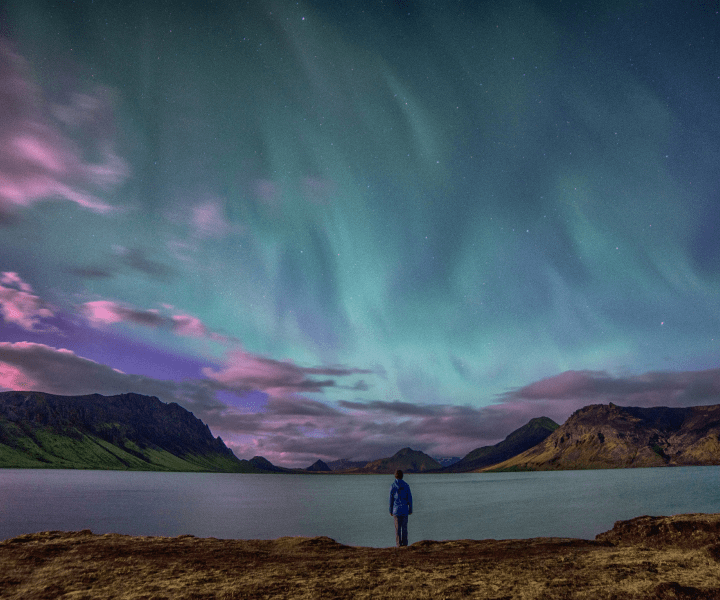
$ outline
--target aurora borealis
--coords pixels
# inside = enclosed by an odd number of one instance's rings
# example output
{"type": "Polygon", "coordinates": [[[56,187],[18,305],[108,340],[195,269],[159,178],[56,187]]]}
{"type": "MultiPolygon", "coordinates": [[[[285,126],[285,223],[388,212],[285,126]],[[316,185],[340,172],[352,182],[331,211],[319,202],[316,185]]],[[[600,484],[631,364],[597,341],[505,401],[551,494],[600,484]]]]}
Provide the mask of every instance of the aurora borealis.
{"type": "Polygon", "coordinates": [[[533,417],[545,415],[561,422],[582,405],[611,401],[623,405],[690,405],[720,403],[720,26],[717,2],[414,2],[133,2],[9,0],[0,12],[0,389],[30,389],[62,394],[138,392],[177,402],[202,419],[243,459],[259,454],[282,466],[307,466],[316,460],[379,458],[408,445],[437,457],[459,455],[500,440],[533,417]]]}

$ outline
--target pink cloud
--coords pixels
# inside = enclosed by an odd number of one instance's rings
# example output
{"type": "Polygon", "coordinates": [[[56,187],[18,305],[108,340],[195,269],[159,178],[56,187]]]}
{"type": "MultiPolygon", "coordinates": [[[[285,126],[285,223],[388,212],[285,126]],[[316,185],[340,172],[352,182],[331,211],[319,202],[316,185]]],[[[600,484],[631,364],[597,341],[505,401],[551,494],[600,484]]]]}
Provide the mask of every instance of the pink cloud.
{"type": "Polygon", "coordinates": [[[92,322],[96,324],[112,324],[124,321],[121,307],[115,303],[110,301],[95,301],[88,302],[83,305],[85,316],[92,322]]]}
{"type": "Polygon", "coordinates": [[[18,273],[14,272],[4,272],[0,274],[0,283],[6,285],[14,286],[25,292],[32,292],[32,286],[22,280],[18,273]]]}
{"type": "Polygon", "coordinates": [[[607,379],[607,375],[601,372],[583,371],[573,371],[571,370],[540,380],[522,388],[517,391],[517,396],[525,398],[561,398],[576,397],[596,388],[595,382],[607,379]]]}
{"type": "Polygon", "coordinates": [[[39,297],[31,293],[33,288],[23,281],[16,272],[4,272],[0,277],[0,283],[5,284],[0,286],[0,316],[5,322],[17,325],[28,331],[56,331],[55,327],[43,323],[43,319],[54,317],[54,311],[39,297]]]}
{"type": "Polygon", "coordinates": [[[260,356],[240,350],[231,353],[225,367],[219,370],[209,368],[203,369],[203,374],[226,389],[243,392],[254,390],[261,391],[271,396],[284,396],[290,394],[304,392],[318,392],[335,385],[334,379],[317,380],[308,376],[313,375],[336,377],[372,372],[368,370],[325,367],[300,367],[289,361],[281,361],[260,356]]]}
{"type": "Polygon", "coordinates": [[[32,379],[20,368],[6,363],[0,362],[0,389],[11,390],[34,390],[40,387],[40,383],[32,379]]]}
{"type": "Polygon", "coordinates": [[[575,401],[585,403],[607,403],[611,402],[628,406],[687,406],[689,402],[705,403],[706,400],[720,401],[720,368],[702,371],[680,372],[651,372],[635,376],[613,377],[604,372],[584,371],[567,371],[510,392],[505,397],[507,401],[516,402],[531,400],[546,400],[575,401]]]}
{"type": "Polygon", "coordinates": [[[173,315],[171,318],[173,325],[173,330],[179,335],[202,338],[210,336],[210,334],[205,326],[198,318],[187,315],[173,315]]]}
{"type": "Polygon", "coordinates": [[[165,323],[165,318],[161,316],[157,310],[139,310],[126,307],[112,301],[104,301],[94,301],[83,304],[83,311],[90,322],[95,325],[112,324],[127,322],[153,327],[158,327],[165,323]]]}
{"type": "Polygon", "coordinates": [[[191,220],[196,236],[201,238],[218,237],[223,237],[229,233],[232,228],[225,218],[223,210],[219,201],[215,199],[210,199],[193,207],[191,220]]]}
{"type": "MultiPolygon", "coordinates": [[[[91,324],[97,326],[127,323],[156,328],[166,328],[181,336],[201,338],[207,338],[220,342],[228,342],[229,338],[209,330],[200,319],[186,314],[165,315],[156,309],[150,309],[144,310],[125,306],[113,301],[103,300],[85,302],[82,306],[82,312],[91,324]]],[[[164,304],[163,309],[168,310],[173,308],[164,304]]]]}
{"type": "Polygon", "coordinates": [[[93,163],[85,160],[81,148],[59,130],[49,115],[54,112],[58,115],[79,114],[84,123],[99,122],[111,112],[109,95],[98,89],[96,104],[80,104],[81,96],[75,95],[73,101],[79,105],[55,110],[48,110],[40,89],[29,82],[25,60],[12,51],[8,42],[0,38],[0,89],[4,90],[0,109],[0,212],[10,212],[13,208],[27,206],[44,199],[63,199],[100,213],[108,212],[112,206],[99,198],[96,192],[110,190],[124,180],[128,173],[127,165],[113,152],[109,128],[94,128],[95,137],[85,136],[85,142],[89,139],[96,142],[95,153],[103,157],[103,162],[93,163]]]}
{"type": "Polygon", "coordinates": [[[520,419],[543,414],[559,422],[563,422],[576,410],[588,405],[613,403],[622,406],[650,407],[659,406],[675,407],[720,404],[720,368],[701,371],[675,372],[651,372],[640,375],[614,377],[604,372],[588,371],[567,371],[511,391],[501,396],[501,404],[495,405],[507,414],[514,414],[520,419]]]}

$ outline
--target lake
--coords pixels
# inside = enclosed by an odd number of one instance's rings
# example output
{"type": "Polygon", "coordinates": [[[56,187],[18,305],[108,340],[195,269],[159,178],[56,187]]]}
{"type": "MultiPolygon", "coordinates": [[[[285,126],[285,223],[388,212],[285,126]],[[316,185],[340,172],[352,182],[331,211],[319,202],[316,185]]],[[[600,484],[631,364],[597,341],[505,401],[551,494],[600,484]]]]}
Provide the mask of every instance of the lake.
{"type": "MultiPolygon", "coordinates": [[[[269,475],[0,469],[0,540],[37,531],[90,529],[95,533],[172,536],[191,534],[200,537],[270,539],[285,536],[328,536],[343,544],[377,547],[394,546],[394,526],[387,507],[392,475],[269,475]]],[[[486,474],[405,475],[414,497],[414,511],[409,522],[410,543],[421,540],[551,537],[594,538],[595,534],[611,529],[614,522],[644,515],[666,515],[697,512],[720,513],[720,466],[641,469],[486,474]]]]}

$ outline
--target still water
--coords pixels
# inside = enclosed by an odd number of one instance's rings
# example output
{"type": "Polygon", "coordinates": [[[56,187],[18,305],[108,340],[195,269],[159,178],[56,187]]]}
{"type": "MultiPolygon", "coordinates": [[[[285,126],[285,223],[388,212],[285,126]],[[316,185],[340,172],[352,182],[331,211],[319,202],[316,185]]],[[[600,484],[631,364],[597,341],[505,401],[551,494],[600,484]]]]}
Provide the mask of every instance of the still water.
{"type": "MultiPolygon", "coordinates": [[[[393,479],[391,475],[263,475],[0,469],[0,540],[37,531],[90,529],[96,533],[174,536],[188,533],[199,537],[271,539],[282,536],[328,536],[344,544],[379,547],[394,545],[394,526],[388,510],[389,489],[393,479]]],[[[424,539],[504,539],[552,536],[590,539],[613,526],[613,522],[643,515],[666,515],[697,512],[720,512],[720,467],[683,467],[673,468],[488,474],[406,475],[414,497],[414,511],[409,522],[410,543],[424,539]]]]}

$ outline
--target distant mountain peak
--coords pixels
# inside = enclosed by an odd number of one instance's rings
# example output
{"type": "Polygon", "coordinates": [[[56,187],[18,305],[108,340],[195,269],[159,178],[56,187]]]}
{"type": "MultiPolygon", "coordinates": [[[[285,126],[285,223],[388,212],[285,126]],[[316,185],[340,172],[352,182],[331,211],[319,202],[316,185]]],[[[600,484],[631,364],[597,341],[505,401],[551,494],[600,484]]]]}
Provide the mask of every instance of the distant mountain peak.
{"type": "Polygon", "coordinates": [[[538,417],[530,420],[527,424],[512,432],[501,442],[493,446],[486,446],[478,448],[472,451],[459,461],[444,468],[444,472],[465,472],[479,470],[502,462],[524,452],[542,442],[560,426],[552,420],[546,417],[538,417]]]}
{"type": "Polygon", "coordinates": [[[331,468],[324,462],[319,459],[314,463],[305,469],[306,471],[317,472],[325,471],[330,472],[331,468]]]}
{"type": "Polygon", "coordinates": [[[263,468],[271,468],[275,466],[269,461],[265,458],[261,456],[255,456],[249,460],[249,463],[256,467],[263,468]]]}
{"type": "Polygon", "coordinates": [[[434,459],[425,453],[405,447],[390,457],[377,460],[367,463],[361,470],[365,472],[377,472],[394,473],[395,470],[400,469],[407,473],[422,472],[440,469],[442,466],[434,459]]]}

